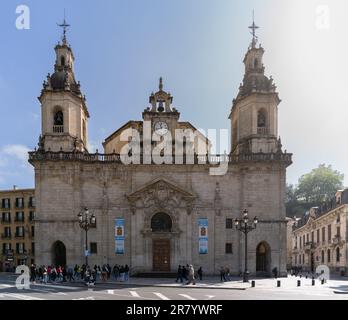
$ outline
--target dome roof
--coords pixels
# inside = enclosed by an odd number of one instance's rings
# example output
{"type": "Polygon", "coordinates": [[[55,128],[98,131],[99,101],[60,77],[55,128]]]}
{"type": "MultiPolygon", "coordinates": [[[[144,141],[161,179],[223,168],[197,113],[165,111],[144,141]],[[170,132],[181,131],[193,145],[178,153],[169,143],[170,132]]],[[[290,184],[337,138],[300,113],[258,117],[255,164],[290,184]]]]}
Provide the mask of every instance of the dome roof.
{"type": "Polygon", "coordinates": [[[50,81],[51,79],[51,85],[53,90],[65,90],[66,88],[66,78],[68,78],[69,84],[69,89],[75,93],[78,94],[82,93],[81,92],[79,86],[80,85],[76,83],[74,76],[69,72],[61,71],[57,71],[51,76],[50,81]]]}
{"type": "Polygon", "coordinates": [[[57,89],[63,89],[65,88],[66,72],[64,71],[56,71],[51,77],[51,84],[52,88],[56,90],[57,89]]]}

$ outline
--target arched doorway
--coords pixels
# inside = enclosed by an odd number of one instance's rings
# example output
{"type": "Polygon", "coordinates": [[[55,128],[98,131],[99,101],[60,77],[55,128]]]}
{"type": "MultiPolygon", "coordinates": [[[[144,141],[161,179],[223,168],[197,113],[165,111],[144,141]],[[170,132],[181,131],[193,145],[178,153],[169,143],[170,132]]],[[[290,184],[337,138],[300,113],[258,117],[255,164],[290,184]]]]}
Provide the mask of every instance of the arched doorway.
{"type": "Polygon", "coordinates": [[[262,276],[269,276],[271,271],[271,262],[270,247],[267,242],[262,242],[258,244],[256,251],[256,271],[257,275],[262,276]]]}
{"type": "Polygon", "coordinates": [[[151,230],[153,234],[153,241],[152,239],[153,247],[153,271],[160,272],[167,272],[171,270],[170,258],[171,252],[170,239],[168,235],[172,230],[172,219],[168,214],[161,212],[154,215],[151,220],[151,230]]]}
{"type": "Polygon", "coordinates": [[[56,266],[66,266],[66,248],[63,242],[59,241],[57,241],[53,244],[52,249],[52,263],[56,266]]]}

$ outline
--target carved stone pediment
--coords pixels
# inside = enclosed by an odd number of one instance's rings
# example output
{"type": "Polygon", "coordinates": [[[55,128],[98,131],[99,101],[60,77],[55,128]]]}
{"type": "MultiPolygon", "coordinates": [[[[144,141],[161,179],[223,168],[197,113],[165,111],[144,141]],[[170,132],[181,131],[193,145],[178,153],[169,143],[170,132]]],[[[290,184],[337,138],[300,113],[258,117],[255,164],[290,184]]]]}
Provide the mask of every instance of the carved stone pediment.
{"type": "Polygon", "coordinates": [[[185,208],[190,215],[193,208],[193,204],[196,197],[193,193],[187,191],[163,178],[159,178],[150,182],[137,190],[126,196],[130,203],[131,208],[134,213],[137,208],[141,208],[155,210],[153,209],[160,210],[172,211],[179,208],[185,208]]]}

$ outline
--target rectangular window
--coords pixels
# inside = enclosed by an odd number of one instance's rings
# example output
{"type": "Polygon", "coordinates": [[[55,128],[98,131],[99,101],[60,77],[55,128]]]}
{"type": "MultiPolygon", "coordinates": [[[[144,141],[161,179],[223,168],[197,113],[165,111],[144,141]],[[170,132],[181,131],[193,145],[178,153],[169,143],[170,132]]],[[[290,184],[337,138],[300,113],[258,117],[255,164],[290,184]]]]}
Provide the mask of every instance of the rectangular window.
{"type": "Polygon", "coordinates": [[[317,229],[317,243],[321,242],[320,241],[320,231],[321,230],[317,229]]]}
{"type": "Polygon", "coordinates": [[[91,242],[90,245],[90,253],[93,254],[97,254],[97,243],[91,242]]]}
{"type": "Polygon", "coordinates": [[[11,216],[10,212],[3,212],[2,215],[2,222],[5,223],[10,223],[11,221],[11,216]]]}
{"type": "Polygon", "coordinates": [[[35,228],[33,225],[31,228],[31,237],[34,237],[35,235],[35,228]]]}
{"type": "Polygon", "coordinates": [[[18,222],[24,222],[24,212],[16,212],[16,216],[15,221],[18,222]]]}
{"type": "Polygon", "coordinates": [[[31,244],[31,251],[32,255],[35,255],[35,244],[33,241],[31,244]]]}
{"type": "Polygon", "coordinates": [[[24,237],[24,227],[16,227],[16,237],[24,237]]]}
{"type": "Polygon", "coordinates": [[[4,230],[4,237],[7,238],[11,238],[11,228],[9,227],[5,227],[4,230]]]}
{"type": "Polygon", "coordinates": [[[302,248],[302,237],[300,235],[300,248],[302,248]]]}
{"type": "Polygon", "coordinates": [[[10,199],[2,199],[2,208],[5,209],[10,209],[10,199]]]}
{"type": "Polygon", "coordinates": [[[307,244],[309,241],[309,234],[307,234],[306,238],[307,244]]]}
{"type": "Polygon", "coordinates": [[[305,235],[303,235],[303,246],[305,246],[305,235]]]}
{"type": "Polygon", "coordinates": [[[225,253],[228,254],[232,254],[233,252],[232,243],[226,243],[225,248],[225,253]]]}
{"type": "Polygon", "coordinates": [[[325,242],[325,227],[323,227],[322,230],[322,242],[325,242]]]}
{"type": "Polygon", "coordinates": [[[16,253],[19,254],[23,254],[24,252],[24,243],[16,243],[16,253]]]}
{"type": "Polygon", "coordinates": [[[311,234],[311,240],[313,244],[314,242],[314,231],[312,231],[311,234]]]}
{"type": "Polygon", "coordinates": [[[34,221],[35,217],[35,212],[34,211],[30,211],[29,214],[29,220],[30,222],[34,221]]]}
{"type": "Polygon", "coordinates": [[[24,208],[24,198],[16,198],[16,208],[24,208]]]}
{"type": "Polygon", "coordinates": [[[328,239],[330,242],[331,238],[331,225],[328,225],[328,239]]]}
{"type": "Polygon", "coordinates": [[[226,221],[226,229],[232,229],[233,227],[233,219],[229,218],[227,218],[226,221]]]}
{"type": "Polygon", "coordinates": [[[31,208],[35,207],[36,205],[35,201],[35,197],[31,196],[33,197],[29,197],[29,202],[28,206],[31,208]]]}
{"type": "Polygon", "coordinates": [[[336,236],[338,239],[340,236],[340,227],[337,227],[337,231],[336,236]]]}

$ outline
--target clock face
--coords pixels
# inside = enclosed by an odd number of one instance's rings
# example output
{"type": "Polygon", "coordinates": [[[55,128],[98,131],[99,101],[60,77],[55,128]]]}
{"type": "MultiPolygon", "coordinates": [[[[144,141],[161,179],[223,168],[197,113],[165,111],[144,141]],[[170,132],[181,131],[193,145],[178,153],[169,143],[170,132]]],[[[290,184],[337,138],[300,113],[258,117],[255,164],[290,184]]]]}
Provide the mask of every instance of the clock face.
{"type": "Polygon", "coordinates": [[[168,127],[167,123],[162,121],[159,121],[155,123],[154,127],[155,133],[161,136],[166,135],[168,131],[168,127]]]}

